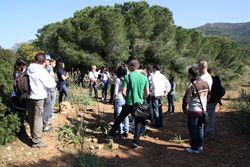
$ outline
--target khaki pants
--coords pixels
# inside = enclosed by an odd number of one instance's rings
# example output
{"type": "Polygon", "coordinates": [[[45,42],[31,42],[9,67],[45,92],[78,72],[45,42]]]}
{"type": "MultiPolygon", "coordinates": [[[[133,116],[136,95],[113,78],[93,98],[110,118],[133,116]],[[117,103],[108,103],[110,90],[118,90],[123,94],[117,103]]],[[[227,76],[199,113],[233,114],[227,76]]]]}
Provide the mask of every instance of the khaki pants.
{"type": "Polygon", "coordinates": [[[36,144],[41,142],[41,138],[42,134],[43,126],[42,118],[44,109],[44,99],[41,100],[27,99],[27,109],[29,117],[29,123],[31,132],[32,142],[36,144]]]}

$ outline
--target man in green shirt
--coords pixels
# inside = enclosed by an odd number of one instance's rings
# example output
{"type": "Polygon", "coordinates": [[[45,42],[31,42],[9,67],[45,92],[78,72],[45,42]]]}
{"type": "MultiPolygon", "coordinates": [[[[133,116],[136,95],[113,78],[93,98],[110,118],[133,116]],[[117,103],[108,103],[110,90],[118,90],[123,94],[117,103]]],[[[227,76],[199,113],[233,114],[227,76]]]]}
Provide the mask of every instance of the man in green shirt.
{"type": "MultiPolygon", "coordinates": [[[[129,69],[131,73],[130,74],[125,76],[123,83],[123,92],[122,92],[126,102],[122,109],[121,113],[120,114],[115,121],[115,122],[111,129],[109,134],[110,136],[114,136],[120,124],[124,119],[126,117],[134,112],[133,109],[132,95],[132,91],[133,91],[134,101],[134,103],[138,103],[142,104],[144,101],[144,97],[148,96],[149,92],[149,85],[148,80],[146,76],[137,71],[139,67],[139,62],[136,60],[132,60],[129,64],[129,69]],[[131,84],[130,82],[129,77],[130,75],[131,80],[131,84]],[[132,89],[131,87],[132,84],[132,89]]],[[[139,143],[139,139],[142,133],[144,133],[145,129],[145,120],[140,120],[136,118],[135,119],[135,130],[134,137],[132,145],[133,148],[137,148],[139,143]]]]}

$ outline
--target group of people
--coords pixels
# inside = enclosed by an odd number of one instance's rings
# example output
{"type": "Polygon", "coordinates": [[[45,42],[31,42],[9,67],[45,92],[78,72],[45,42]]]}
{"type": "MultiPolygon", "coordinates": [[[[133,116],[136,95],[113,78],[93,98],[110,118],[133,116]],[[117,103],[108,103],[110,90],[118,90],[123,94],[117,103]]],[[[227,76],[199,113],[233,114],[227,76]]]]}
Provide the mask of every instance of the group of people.
{"type": "MultiPolygon", "coordinates": [[[[167,95],[168,101],[168,112],[172,115],[174,112],[174,99],[176,84],[174,81],[174,76],[170,75],[169,81],[161,72],[161,69],[159,65],[154,65],[151,69],[151,66],[146,68],[146,72],[139,69],[139,62],[136,60],[132,60],[128,66],[124,65],[119,66],[117,73],[117,77],[115,81],[114,96],[115,121],[109,133],[111,140],[115,136],[119,135],[127,138],[129,130],[129,121],[128,116],[129,114],[134,115],[134,104],[147,102],[151,111],[149,117],[145,119],[134,118],[134,124],[135,128],[132,146],[134,148],[138,148],[140,136],[145,132],[145,125],[149,122],[152,127],[157,128],[163,127],[162,102],[163,97],[167,95]]],[[[189,68],[188,72],[190,83],[183,98],[182,105],[182,110],[187,116],[188,128],[190,136],[190,148],[186,148],[187,152],[198,154],[203,150],[204,137],[215,136],[215,110],[217,103],[221,104],[220,98],[225,94],[225,91],[221,84],[219,77],[215,75],[215,70],[212,68],[208,68],[208,65],[206,61],[201,61],[195,66],[189,68]]]]}
{"type": "Polygon", "coordinates": [[[64,69],[64,63],[60,63],[57,72],[58,83],[55,82],[56,76],[54,70],[56,65],[56,61],[46,54],[40,52],[35,55],[35,63],[31,63],[29,66],[26,60],[22,58],[18,59],[15,64],[13,77],[14,81],[14,90],[11,96],[13,100],[13,106],[15,110],[17,110],[19,118],[21,123],[19,135],[22,135],[26,133],[24,123],[26,115],[26,110],[28,113],[28,122],[29,122],[32,141],[32,147],[37,148],[43,147],[47,147],[47,144],[44,143],[41,138],[42,136],[42,132],[48,132],[52,129],[49,125],[49,120],[54,118],[55,114],[53,110],[56,98],[56,90],[59,89],[59,103],[62,102],[64,95],[64,101],[68,100],[67,80],[68,74],[65,74],[64,69]],[[24,93],[28,93],[28,95],[24,97],[24,93]]]}
{"type": "MultiPolygon", "coordinates": [[[[162,108],[163,102],[163,97],[167,95],[168,103],[168,113],[173,115],[175,110],[174,103],[176,84],[174,80],[174,76],[170,75],[169,80],[161,72],[161,66],[157,65],[149,66],[144,70],[139,69],[140,65],[138,60],[131,60],[128,65],[122,64],[117,69],[113,78],[111,76],[106,67],[102,67],[101,71],[96,72],[96,66],[91,66],[91,70],[88,75],[89,79],[89,94],[91,97],[94,90],[94,97],[98,98],[98,87],[97,80],[100,79],[102,88],[102,101],[107,101],[107,92],[109,81],[113,80],[111,99],[113,100],[115,121],[109,133],[110,138],[117,135],[128,138],[129,128],[129,114],[133,115],[134,133],[132,147],[137,148],[140,143],[140,137],[146,130],[145,126],[150,123],[153,128],[163,128],[163,112],[162,108]],[[142,104],[148,102],[150,113],[148,117],[144,119],[138,118],[134,116],[134,104],[142,104]]],[[[69,74],[64,70],[65,66],[63,62],[58,64],[57,77],[58,82],[56,84],[56,76],[54,70],[57,62],[48,55],[39,52],[35,56],[35,63],[28,64],[25,60],[21,58],[16,61],[13,75],[14,83],[14,91],[12,95],[14,107],[18,112],[21,124],[20,129],[20,134],[25,132],[24,122],[27,110],[28,115],[32,141],[32,147],[48,147],[41,139],[42,133],[50,131],[49,120],[55,116],[53,110],[56,97],[56,90],[59,90],[59,103],[69,100],[68,81],[69,74]],[[28,78],[28,97],[23,97],[24,93],[20,94],[19,87],[25,85],[23,81],[26,75],[28,78]]],[[[224,94],[219,77],[215,75],[214,69],[208,67],[207,61],[200,61],[197,66],[189,67],[188,74],[190,78],[190,83],[183,98],[182,105],[182,110],[187,115],[190,138],[190,148],[186,148],[188,152],[198,154],[203,150],[204,136],[215,136],[215,110],[217,103],[221,104],[220,99],[224,94]],[[207,118],[209,118],[208,124],[205,124],[207,118]]]]}

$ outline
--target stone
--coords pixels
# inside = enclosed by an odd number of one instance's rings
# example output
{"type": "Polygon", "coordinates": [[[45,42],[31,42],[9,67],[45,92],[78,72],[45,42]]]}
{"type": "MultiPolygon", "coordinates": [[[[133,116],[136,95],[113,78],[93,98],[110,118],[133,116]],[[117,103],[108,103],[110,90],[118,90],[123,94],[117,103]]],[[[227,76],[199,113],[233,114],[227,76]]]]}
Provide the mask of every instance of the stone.
{"type": "Polygon", "coordinates": [[[73,111],[72,107],[71,106],[70,102],[64,101],[60,103],[59,108],[59,112],[62,113],[68,113],[73,111]]]}
{"type": "Polygon", "coordinates": [[[98,141],[98,139],[96,138],[92,138],[92,140],[90,140],[94,143],[97,143],[98,141]]]}

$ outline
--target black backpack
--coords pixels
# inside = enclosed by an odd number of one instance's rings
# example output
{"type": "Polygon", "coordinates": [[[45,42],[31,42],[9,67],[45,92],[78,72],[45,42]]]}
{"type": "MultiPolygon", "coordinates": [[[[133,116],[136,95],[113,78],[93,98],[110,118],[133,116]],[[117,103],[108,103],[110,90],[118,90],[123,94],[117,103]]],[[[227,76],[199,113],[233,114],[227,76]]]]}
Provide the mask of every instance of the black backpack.
{"type": "Polygon", "coordinates": [[[14,90],[16,94],[16,95],[20,100],[27,99],[29,97],[31,88],[30,87],[29,81],[29,77],[27,73],[27,71],[26,69],[23,73],[19,74],[19,75],[14,81],[14,90]]]}

